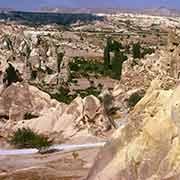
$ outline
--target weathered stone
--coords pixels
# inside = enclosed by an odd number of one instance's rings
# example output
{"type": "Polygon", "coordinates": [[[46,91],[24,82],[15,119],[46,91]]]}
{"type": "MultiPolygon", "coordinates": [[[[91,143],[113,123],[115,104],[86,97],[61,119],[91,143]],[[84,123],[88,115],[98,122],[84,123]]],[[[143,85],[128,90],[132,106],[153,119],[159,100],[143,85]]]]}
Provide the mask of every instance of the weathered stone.
{"type": "Polygon", "coordinates": [[[144,98],[138,103],[130,114],[128,124],[116,131],[112,138],[112,142],[105,147],[98,155],[94,166],[87,179],[92,180],[101,179],[105,180],[134,179],[146,180],[153,179],[176,179],[180,171],[179,167],[180,163],[179,158],[179,138],[177,128],[179,126],[178,111],[175,111],[172,105],[177,104],[179,97],[179,86],[175,91],[171,90],[161,90],[161,81],[155,80],[152,85],[148,90],[144,98]],[[177,114],[175,118],[172,116],[172,112],[177,114]],[[173,118],[175,122],[173,122],[173,118]]]}

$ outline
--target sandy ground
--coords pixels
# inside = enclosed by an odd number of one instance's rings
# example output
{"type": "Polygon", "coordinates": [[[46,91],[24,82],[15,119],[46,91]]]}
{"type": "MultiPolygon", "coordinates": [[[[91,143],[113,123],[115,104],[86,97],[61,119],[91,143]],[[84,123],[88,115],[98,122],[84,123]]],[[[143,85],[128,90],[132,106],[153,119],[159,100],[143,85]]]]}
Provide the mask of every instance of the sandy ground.
{"type": "Polygon", "coordinates": [[[77,151],[77,152],[61,154],[62,153],[57,153],[41,155],[40,154],[34,155],[9,156],[0,156],[0,180],[85,180],[89,170],[92,166],[99,149],[90,149],[92,150],[77,151]]]}

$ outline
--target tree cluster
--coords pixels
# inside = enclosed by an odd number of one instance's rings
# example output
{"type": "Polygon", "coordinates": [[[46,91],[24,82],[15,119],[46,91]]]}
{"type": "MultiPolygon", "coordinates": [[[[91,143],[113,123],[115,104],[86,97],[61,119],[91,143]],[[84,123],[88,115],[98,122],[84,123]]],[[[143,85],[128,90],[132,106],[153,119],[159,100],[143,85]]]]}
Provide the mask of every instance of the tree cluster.
{"type": "Polygon", "coordinates": [[[125,56],[123,49],[123,48],[122,44],[116,41],[112,41],[112,39],[108,37],[106,46],[104,50],[104,70],[105,74],[110,71],[111,71],[111,77],[115,79],[120,80],[122,72],[122,70],[123,62],[127,60],[127,56],[125,56]],[[112,59],[110,53],[114,53],[114,55],[112,59]]]}

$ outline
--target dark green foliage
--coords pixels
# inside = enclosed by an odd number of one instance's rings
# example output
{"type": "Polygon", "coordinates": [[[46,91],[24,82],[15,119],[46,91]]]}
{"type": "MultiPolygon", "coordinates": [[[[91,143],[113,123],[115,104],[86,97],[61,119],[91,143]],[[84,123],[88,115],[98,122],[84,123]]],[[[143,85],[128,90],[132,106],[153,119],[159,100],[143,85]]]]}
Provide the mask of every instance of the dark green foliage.
{"type": "Polygon", "coordinates": [[[110,53],[112,50],[112,39],[109,37],[107,40],[106,46],[104,50],[104,67],[105,69],[104,68],[105,71],[109,68],[110,64],[110,53]]]}
{"type": "Polygon", "coordinates": [[[104,72],[104,67],[102,63],[97,61],[87,61],[82,58],[80,58],[76,57],[73,62],[72,61],[69,65],[71,71],[76,73],[76,74],[78,73],[84,77],[84,76],[88,76],[88,73],[101,74],[105,73],[104,72]]]}
{"type": "Polygon", "coordinates": [[[90,95],[95,95],[93,96],[98,97],[100,93],[100,90],[98,88],[91,86],[93,87],[90,87],[84,90],[77,90],[76,93],[78,94],[83,98],[90,95]]]}
{"type": "Polygon", "coordinates": [[[75,84],[79,83],[78,82],[78,80],[74,79],[73,79],[70,77],[68,82],[75,84]]]}
{"type": "Polygon", "coordinates": [[[54,72],[52,69],[47,66],[46,67],[46,71],[48,74],[49,75],[53,74],[54,72]]]}
{"type": "Polygon", "coordinates": [[[87,13],[48,13],[30,12],[26,12],[12,11],[14,12],[4,13],[0,13],[0,19],[6,20],[15,21],[19,23],[32,26],[39,25],[54,24],[65,25],[69,25],[78,21],[85,22],[89,22],[97,20],[101,21],[104,20],[104,17],[102,17],[87,13]]]}
{"type": "Polygon", "coordinates": [[[27,128],[21,128],[23,129],[18,129],[13,135],[10,139],[9,142],[13,145],[18,148],[37,148],[48,147],[53,143],[49,141],[48,138],[42,135],[39,135],[34,132],[30,129],[29,128],[25,129],[27,128]]]}
{"type": "Polygon", "coordinates": [[[133,54],[133,58],[136,59],[140,59],[141,57],[141,47],[139,43],[134,43],[136,44],[133,44],[132,52],[133,54]]]}
{"type": "MultiPolygon", "coordinates": [[[[125,60],[127,60],[127,56],[125,56],[121,49],[125,49],[124,48],[120,42],[114,40],[113,42],[111,38],[108,38],[107,40],[107,44],[104,50],[104,75],[106,75],[110,76],[115,79],[120,80],[121,76],[122,69],[122,65],[125,60]],[[114,56],[111,60],[110,56],[110,52],[114,52],[114,56]]],[[[126,52],[126,49],[125,50],[126,52]]]]}
{"type": "Polygon", "coordinates": [[[33,113],[28,112],[26,114],[25,112],[24,119],[25,120],[29,120],[34,118],[38,118],[38,116],[36,115],[31,114],[33,113]]]}
{"type": "Polygon", "coordinates": [[[110,51],[119,51],[120,49],[124,49],[124,48],[121,43],[120,43],[117,41],[113,41],[113,42],[110,49],[112,50],[110,51]]]}
{"type": "Polygon", "coordinates": [[[19,71],[15,69],[12,65],[12,64],[9,63],[9,67],[7,68],[3,78],[3,83],[7,86],[9,86],[13,83],[20,81],[22,81],[21,77],[20,76],[19,71]]]}
{"type": "Polygon", "coordinates": [[[123,52],[117,51],[116,50],[113,58],[112,61],[112,78],[119,80],[120,80],[122,72],[122,66],[124,61],[127,60],[127,56],[124,56],[123,52]]]}
{"type": "Polygon", "coordinates": [[[104,50],[104,67],[106,71],[109,67],[110,63],[110,50],[107,45],[104,50]]]}
{"type": "Polygon", "coordinates": [[[154,53],[156,51],[152,48],[144,48],[142,51],[141,55],[144,59],[145,55],[154,53]]]}
{"type": "Polygon", "coordinates": [[[31,75],[31,80],[35,80],[37,77],[38,72],[36,70],[32,70],[31,75]]]}
{"type": "Polygon", "coordinates": [[[57,93],[53,94],[51,94],[51,97],[55,99],[60,102],[65,102],[63,103],[69,104],[79,95],[83,98],[90,95],[94,95],[94,96],[98,97],[101,91],[99,87],[98,88],[91,86],[93,87],[86,88],[88,89],[80,90],[75,90],[77,91],[73,94],[70,94],[70,91],[62,87],[61,87],[57,93]]]}
{"type": "Polygon", "coordinates": [[[128,100],[128,106],[132,108],[133,107],[140,101],[143,96],[138,94],[139,93],[136,93],[132,94],[128,100]]]}
{"type": "Polygon", "coordinates": [[[57,68],[59,74],[60,72],[60,66],[64,56],[64,53],[57,53],[57,68]]]}
{"type": "Polygon", "coordinates": [[[60,87],[58,90],[58,92],[54,94],[51,94],[51,97],[55,99],[60,102],[67,103],[65,104],[70,104],[71,102],[75,97],[76,96],[70,95],[69,96],[69,92],[70,92],[68,88],[60,87]]]}
{"type": "Polygon", "coordinates": [[[124,50],[125,48],[125,53],[128,54],[132,53],[131,52],[130,49],[130,45],[125,45],[124,50]]]}

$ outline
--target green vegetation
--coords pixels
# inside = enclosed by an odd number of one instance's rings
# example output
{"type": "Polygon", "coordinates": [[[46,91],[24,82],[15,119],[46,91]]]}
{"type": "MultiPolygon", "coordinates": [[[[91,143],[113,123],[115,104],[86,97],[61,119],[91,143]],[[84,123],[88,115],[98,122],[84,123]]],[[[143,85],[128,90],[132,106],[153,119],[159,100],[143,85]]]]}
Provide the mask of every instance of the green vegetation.
{"type": "Polygon", "coordinates": [[[23,24],[32,26],[39,25],[54,24],[63,25],[67,25],[67,26],[78,21],[85,22],[89,22],[97,20],[103,21],[104,17],[102,17],[87,13],[45,13],[39,12],[41,13],[35,12],[26,12],[14,11],[10,13],[0,13],[0,19],[7,20],[15,21],[20,23],[23,24]]]}
{"type": "Polygon", "coordinates": [[[83,90],[77,90],[72,94],[71,95],[69,89],[63,87],[59,88],[58,92],[54,94],[51,94],[51,97],[55,99],[60,102],[65,102],[63,103],[69,104],[79,95],[83,98],[90,95],[94,95],[94,96],[98,97],[101,92],[101,86],[97,86],[99,87],[97,88],[93,86],[92,86],[88,88],[83,90]]]}
{"type": "Polygon", "coordinates": [[[122,68],[123,62],[127,60],[127,56],[124,55],[124,51],[121,50],[124,49],[124,48],[121,43],[120,43],[116,41],[112,41],[112,39],[110,38],[107,39],[107,44],[104,50],[104,74],[107,75],[111,76],[114,79],[120,80],[122,72],[122,68]],[[113,52],[114,54],[114,56],[111,60],[110,56],[110,52],[113,52]]]}
{"type": "Polygon", "coordinates": [[[60,73],[60,66],[64,56],[64,53],[60,52],[59,54],[57,51],[57,65],[58,73],[60,73]]]}
{"type": "Polygon", "coordinates": [[[93,96],[98,97],[101,92],[100,89],[92,86],[93,87],[90,87],[84,90],[77,90],[76,93],[78,94],[83,98],[90,95],[95,95],[93,96]]]}
{"type": "Polygon", "coordinates": [[[33,115],[31,112],[28,112],[24,114],[24,120],[29,120],[34,118],[38,118],[38,116],[37,115],[33,115]]]}
{"type": "Polygon", "coordinates": [[[142,49],[141,57],[143,57],[144,59],[145,55],[150,54],[152,54],[156,51],[152,48],[148,48],[146,47],[142,49]]]}
{"type": "Polygon", "coordinates": [[[134,44],[133,43],[132,51],[133,55],[133,59],[138,59],[146,57],[145,56],[145,55],[154,53],[156,51],[152,48],[146,47],[140,47],[142,46],[138,43],[134,44]]]}
{"type": "Polygon", "coordinates": [[[38,74],[37,70],[32,70],[31,73],[31,80],[35,80],[37,78],[37,74],[38,74]]]}
{"type": "Polygon", "coordinates": [[[82,58],[77,57],[73,59],[75,60],[69,64],[70,69],[72,74],[76,76],[72,76],[74,77],[77,76],[77,77],[81,75],[87,77],[88,75],[88,73],[97,74],[101,74],[101,76],[104,72],[104,67],[103,63],[96,61],[89,61],[82,58]]]}
{"type": "Polygon", "coordinates": [[[13,135],[10,139],[9,141],[10,143],[11,144],[18,148],[39,148],[37,149],[44,147],[49,147],[52,143],[52,142],[48,140],[48,138],[42,135],[37,134],[30,129],[28,128],[21,128],[23,129],[18,129],[13,135]]]}
{"type": "Polygon", "coordinates": [[[110,63],[110,53],[109,48],[107,45],[104,50],[104,67],[106,71],[109,67],[110,63]]]}
{"type": "MultiPolygon", "coordinates": [[[[98,61],[89,61],[79,57],[76,57],[73,62],[70,63],[71,77],[71,79],[76,78],[82,77],[86,77],[89,79],[90,75],[91,76],[97,77],[97,75],[113,77],[111,78],[119,80],[121,79],[122,69],[123,63],[128,59],[126,55],[124,54],[129,54],[130,52],[130,45],[123,46],[122,44],[109,38],[108,37],[106,46],[104,50],[104,61],[103,63],[98,61]],[[112,57],[111,59],[110,53],[112,53],[112,57]]],[[[140,58],[144,58],[145,55],[154,53],[156,51],[152,48],[145,47],[141,47],[140,43],[134,43],[132,47],[132,51],[133,59],[132,66],[137,65],[140,58]]]]}
{"type": "Polygon", "coordinates": [[[122,45],[122,44],[117,41],[114,40],[113,42],[112,39],[110,37],[107,39],[107,43],[106,46],[104,50],[104,63],[105,71],[108,70],[111,64],[110,52],[117,52],[121,49],[124,49],[122,45]]]}
{"type": "Polygon", "coordinates": [[[137,94],[139,93],[135,93],[131,95],[128,100],[128,106],[131,108],[135,106],[142,98],[144,96],[137,94]]]}
{"type": "Polygon", "coordinates": [[[104,53],[104,70],[108,70],[110,65],[110,54],[112,47],[112,40],[113,39],[109,38],[107,40],[106,48],[105,46],[104,53]]]}
{"type": "Polygon", "coordinates": [[[9,63],[9,65],[5,72],[3,79],[3,84],[6,84],[4,85],[9,86],[13,83],[20,81],[22,81],[21,77],[20,76],[19,71],[15,69],[12,65],[12,64],[9,63]]]}
{"type": "Polygon", "coordinates": [[[122,72],[122,68],[123,62],[127,60],[127,56],[125,56],[123,52],[119,51],[115,51],[114,56],[112,59],[112,78],[119,80],[120,80],[122,72]]]}
{"type": "Polygon", "coordinates": [[[136,43],[134,44],[133,45],[132,49],[133,59],[140,59],[141,57],[141,48],[140,43],[136,43]]]}
{"type": "Polygon", "coordinates": [[[69,91],[70,92],[68,88],[62,87],[61,87],[57,90],[59,91],[54,94],[51,94],[51,97],[55,99],[60,102],[67,103],[65,104],[70,104],[72,101],[76,96],[74,95],[69,95],[69,91]]]}

